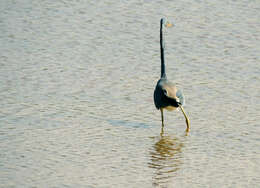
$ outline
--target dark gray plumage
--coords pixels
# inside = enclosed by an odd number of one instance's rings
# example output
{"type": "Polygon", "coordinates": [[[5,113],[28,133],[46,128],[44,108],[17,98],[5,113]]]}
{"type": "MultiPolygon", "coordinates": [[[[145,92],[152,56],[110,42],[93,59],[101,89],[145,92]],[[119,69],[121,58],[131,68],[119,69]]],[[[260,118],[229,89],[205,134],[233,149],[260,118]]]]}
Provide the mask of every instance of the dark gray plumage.
{"type": "Polygon", "coordinates": [[[181,91],[177,89],[176,85],[171,82],[167,80],[165,69],[164,52],[163,28],[165,26],[171,25],[169,23],[165,23],[165,19],[163,17],[160,22],[160,41],[161,61],[161,77],[157,83],[154,93],[154,103],[157,109],[160,109],[161,113],[162,122],[162,126],[164,126],[163,108],[164,109],[166,109],[170,111],[177,109],[178,107],[181,109],[186,120],[187,127],[186,131],[189,131],[190,126],[188,125],[190,124],[187,115],[186,115],[182,106],[184,105],[184,97],[181,91]]]}

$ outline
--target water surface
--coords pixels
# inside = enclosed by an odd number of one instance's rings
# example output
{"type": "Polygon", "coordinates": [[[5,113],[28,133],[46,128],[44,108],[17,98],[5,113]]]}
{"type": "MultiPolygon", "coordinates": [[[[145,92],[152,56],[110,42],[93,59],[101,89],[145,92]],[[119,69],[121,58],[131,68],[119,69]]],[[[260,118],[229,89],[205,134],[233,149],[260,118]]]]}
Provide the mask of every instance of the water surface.
{"type": "Polygon", "coordinates": [[[260,123],[260,64],[260,4],[258,0],[233,1],[229,0],[215,1],[156,1],[152,2],[139,0],[129,1],[76,1],[59,0],[51,1],[0,1],[0,187],[8,188],[15,187],[257,187],[260,183],[260,123]],[[165,112],[165,129],[161,133],[160,112],[155,109],[153,102],[153,91],[160,74],[159,33],[159,21],[162,16],[174,22],[175,26],[165,31],[166,45],[166,65],[168,78],[174,81],[182,88],[186,98],[185,109],[191,121],[191,132],[185,135],[185,121],[181,111],[165,112]]]}

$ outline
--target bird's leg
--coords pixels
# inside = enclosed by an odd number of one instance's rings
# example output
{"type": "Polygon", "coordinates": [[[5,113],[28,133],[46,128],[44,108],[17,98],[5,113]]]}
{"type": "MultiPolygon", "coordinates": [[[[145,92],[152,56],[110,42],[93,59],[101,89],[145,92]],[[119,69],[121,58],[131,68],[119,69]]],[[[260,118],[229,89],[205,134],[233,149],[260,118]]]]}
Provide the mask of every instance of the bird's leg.
{"type": "Polygon", "coordinates": [[[186,132],[189,132],[190,128],[190,122],[182,106],[181,105],[179,106],[186,120],[187,128],[186,127],[186,132]]]}
{"type": "Polygon", "coordinates": [[[163,112],[163,108],[160,108],[161,114],[162,128],[164,127],[164,119],[163,112]]]}
{"type": "Polygon", "coordinates": [[[161,138],[163,136],[164,132],[164,127],[162,125],[161,130],[161,134],[160,132],[161,138]]]}

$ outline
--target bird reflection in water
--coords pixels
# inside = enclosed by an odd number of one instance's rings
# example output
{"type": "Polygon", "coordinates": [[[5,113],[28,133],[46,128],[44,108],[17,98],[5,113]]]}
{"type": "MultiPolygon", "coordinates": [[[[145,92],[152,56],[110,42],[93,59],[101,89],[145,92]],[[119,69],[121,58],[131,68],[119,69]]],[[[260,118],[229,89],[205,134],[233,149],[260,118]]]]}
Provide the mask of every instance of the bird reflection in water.
{"type": "Polygon", "coordinates": [[[176,174],[182,164],[182,149],[184,145],[183,144],[178,138],[173,136],[165,135],[162,128],[161,134],[158,141],[158,137],[153,137],[152,140],[153,138],[156,142],[151,149],[150,153],[150,161],[148,164],[149,167],[155,170],[154,172],[153,183],[154,186],[166,186],[167,188],[167,185],[170,181],[176,174]]]}

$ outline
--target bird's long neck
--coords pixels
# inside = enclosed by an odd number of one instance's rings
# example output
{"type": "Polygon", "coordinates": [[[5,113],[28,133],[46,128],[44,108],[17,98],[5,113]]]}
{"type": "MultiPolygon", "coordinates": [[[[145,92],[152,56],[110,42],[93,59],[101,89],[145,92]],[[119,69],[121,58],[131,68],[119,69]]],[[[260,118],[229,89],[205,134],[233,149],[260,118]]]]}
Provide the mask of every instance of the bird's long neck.
{"type": "Polygon", "coordinates": [[[161,78],[164,77],[166,77],[165,67],[164,52],[164,47],[163,32],[163,20],[161,20],[160,25],[160,44],[161,60],[161,78]]]}

